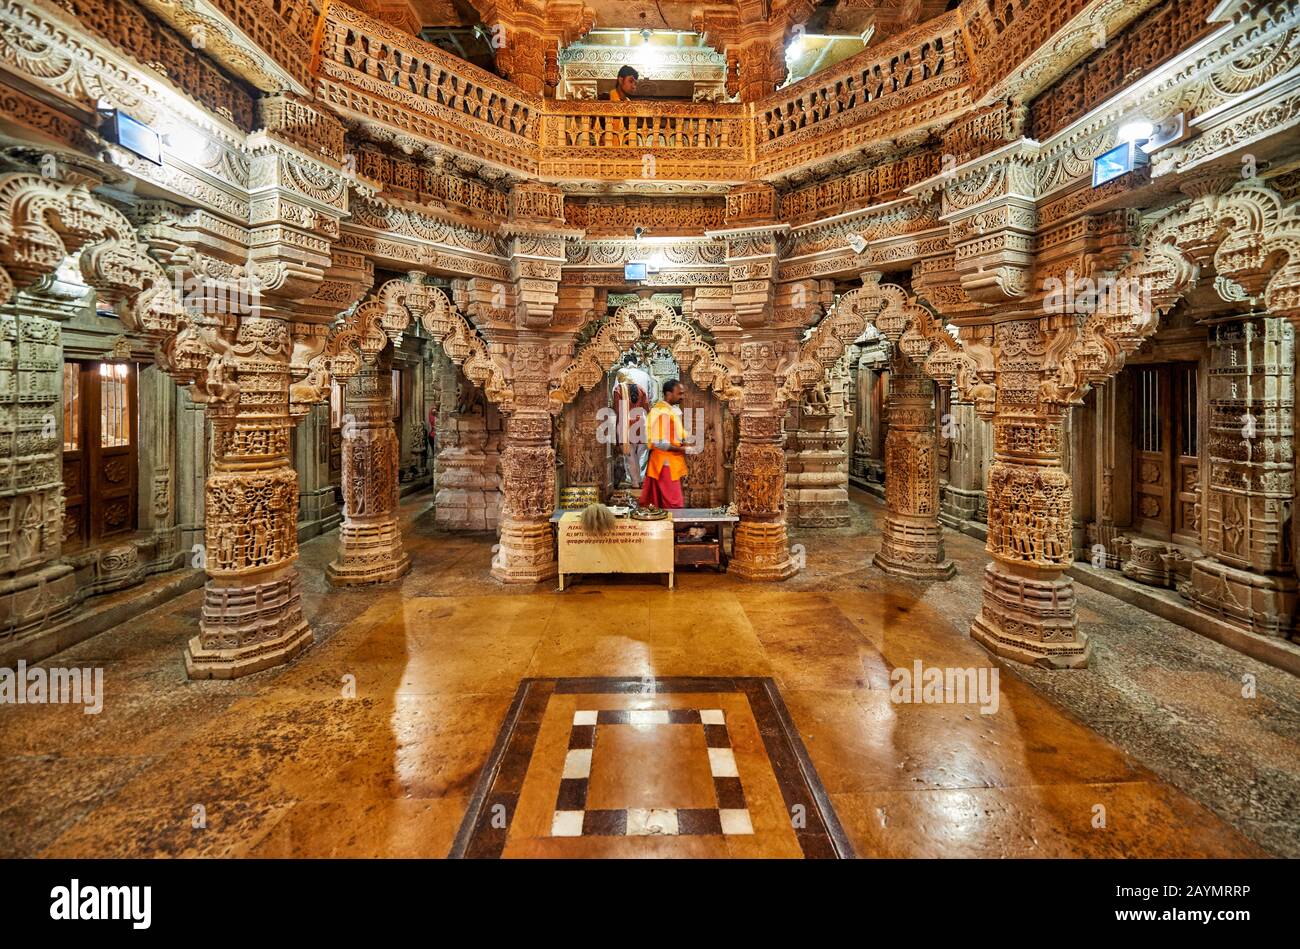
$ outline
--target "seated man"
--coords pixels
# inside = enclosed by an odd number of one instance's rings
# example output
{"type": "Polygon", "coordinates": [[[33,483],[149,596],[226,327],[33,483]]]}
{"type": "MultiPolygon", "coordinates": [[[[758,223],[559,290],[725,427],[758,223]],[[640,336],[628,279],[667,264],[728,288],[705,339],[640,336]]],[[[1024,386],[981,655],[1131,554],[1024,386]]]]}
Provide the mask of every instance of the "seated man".
{"type": "Polygon", "coordinates": [[[635,93],[639,74],[637,70],[629,65],[625,65],[618,72],[615,85],[608,95],[609,101],[618,102],[631,101],[635,93]]]}
{"type": "Polygon", "coordinates": [[[663,397],[651,410],[646,427],[647,437],[651,450],[639,503],[643,507],[653,506],[662,509],[680,509],[685,507],[681,481],[687,472],[685,443],[689,434],[686,430],[679,405],[684,394],[681,382],[673,378],[664,384],[663,397]]]}

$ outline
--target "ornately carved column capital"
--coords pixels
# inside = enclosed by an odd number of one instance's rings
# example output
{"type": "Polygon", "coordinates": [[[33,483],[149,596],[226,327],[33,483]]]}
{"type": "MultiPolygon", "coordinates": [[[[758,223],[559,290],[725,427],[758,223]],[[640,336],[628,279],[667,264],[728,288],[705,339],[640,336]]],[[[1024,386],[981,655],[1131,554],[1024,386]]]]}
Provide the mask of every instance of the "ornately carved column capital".
{"type": "Polygon", "coordinates": [[[1034,165],[1040,148],[1036,142],[1023,139],[943,173],[936,181],[943,189],[943,219],[949,226],[961,288],[971,300],[984,303],[1004,303],[1022,297],[1029,291],[1034,264],[1034,238],[1038,224],[1036,174],[1034,165]]]}
{"type": "Polygon", "coordinates": [[[728,223],[736,222],[737,226],[705,233],[709,238],[725,240],[729,280],[731,284],[733,308],[737,325],[747,329],[773,325],[775,293],[782,239],[790,230],[790,225],[774,223],[776,194],[760,183],[737,187],[728,196],[728,223]]]}

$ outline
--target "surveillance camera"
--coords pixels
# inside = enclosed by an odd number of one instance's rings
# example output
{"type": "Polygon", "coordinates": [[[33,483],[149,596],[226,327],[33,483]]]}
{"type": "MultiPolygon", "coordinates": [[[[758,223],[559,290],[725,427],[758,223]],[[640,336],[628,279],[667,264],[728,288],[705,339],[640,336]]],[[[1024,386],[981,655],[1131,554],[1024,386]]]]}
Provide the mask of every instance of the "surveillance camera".
{"type": "Polygon", "coordinates": [[[867,242],[860,234],[850,234],[847,239],[850,248],[856,253],[860,254],[867,248],[867,242]]]}
{"type": "Polygon", "coordinates": [[[635,239],[640,240],[645,233],[645,229],[639,225],[634,228],[634,235],[635,239]]]}

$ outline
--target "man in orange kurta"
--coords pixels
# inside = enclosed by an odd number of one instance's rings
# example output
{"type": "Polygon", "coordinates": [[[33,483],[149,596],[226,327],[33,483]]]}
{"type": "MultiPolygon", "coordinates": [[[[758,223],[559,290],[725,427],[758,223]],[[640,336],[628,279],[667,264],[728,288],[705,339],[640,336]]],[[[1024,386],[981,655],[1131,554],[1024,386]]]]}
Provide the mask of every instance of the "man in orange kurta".
{"type": "Polygon", "coordinates": [[[651,410],[646,425],[647,439],[651,447],[644,483],[639,501],[641,506],[653,506],[662,509],[680,509],[685,506],[681,482],[687,472],[685,443],[689,434],[685,429],[680,405],[684,392],[681,382],[673,378],[664,384],[662,398],[651,410]]]}

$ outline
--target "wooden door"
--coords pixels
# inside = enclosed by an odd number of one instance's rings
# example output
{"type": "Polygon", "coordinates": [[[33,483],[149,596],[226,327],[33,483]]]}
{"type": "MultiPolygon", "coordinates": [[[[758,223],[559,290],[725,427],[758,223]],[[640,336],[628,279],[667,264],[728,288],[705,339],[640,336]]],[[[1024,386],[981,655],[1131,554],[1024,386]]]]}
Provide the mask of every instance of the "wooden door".
{"type": "Polygon", "coordinates": [[[1173,489],[1175,496],[1173,515],[1173,531],[1175,538],[1195,546],[1200,546],[1200,514],[1201,506],[1198,413],[1199,386],[1197,365],[1188,363],[1175,365],[1171,370],[1171,386],[1174,398],[1173,426],[1174,430],[1174,460],[1173,489]]]}
{"type": "Polygon", "coordinates": [[[1173,445],[1170,370],[1168,366],[1134,366],[1133,393],[1134,418],[1133,433],[1133,526],[1146,536],[1169,539],[1172,533],[1172,499],[1173,445]]]}
{"type": "Polygon", "coordinates": [[[65,362],[63,368],[63,461],[64,511],[62,536],[64,549],[70,551],[84,546],[89,540],[89,498],[87,492],[87,457],[82,384],[83,372],[82,363],[65,362]]]}
{"type": "Polygon", "coordinates": [[[63,467],[65,507],[63,537],[70,549],[133,533],[137,526],[137,368],[131,363],[70,362],[64,364],[64,414],[63,467]]]}
{"type": "Polygon", "coordinates": [[[134,363],[99,363],[88,365],[85,373],[94,377],[97,384],[85,386],[86,406],[91,424],[88,428],[88,468],[90,475],[90,538],[92,542],[134,532],[136,525],[137,488],[136,453],[136,375],[134,363]]]}

